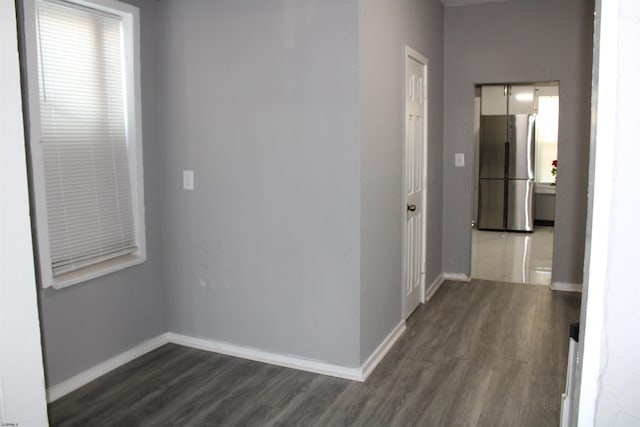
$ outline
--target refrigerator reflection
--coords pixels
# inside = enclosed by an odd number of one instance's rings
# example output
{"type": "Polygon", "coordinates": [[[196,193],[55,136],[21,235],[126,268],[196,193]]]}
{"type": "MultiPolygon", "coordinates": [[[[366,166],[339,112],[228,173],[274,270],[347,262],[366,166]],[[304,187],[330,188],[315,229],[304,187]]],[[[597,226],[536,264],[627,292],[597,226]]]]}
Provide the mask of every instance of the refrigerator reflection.
{"type": "Polygon", "coordinates": [[[472,230],[472,254],[471,277],[481,279],[515,283],[521,283],[543,285],[551,285],[553,234],[553,227],[536,227],[535,233],[513,233],[476,230],[472,230]]]}

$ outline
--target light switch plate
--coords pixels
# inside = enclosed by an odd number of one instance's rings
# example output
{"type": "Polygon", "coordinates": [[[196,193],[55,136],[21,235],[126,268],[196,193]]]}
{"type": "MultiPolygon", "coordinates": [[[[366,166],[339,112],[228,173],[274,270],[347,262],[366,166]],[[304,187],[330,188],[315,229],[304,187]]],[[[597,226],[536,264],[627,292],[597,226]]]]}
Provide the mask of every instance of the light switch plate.
{"type": "Polygon", "coordinates": [[[465,163],[465,158],[464,153],[455,153],[454,161],[455,163],[455,167],[464,167],[465,163]]]}
{"type": "Polygon", "coordinates": [[[183,189],[188,190],[194,190],[194,175],[192,170],[184,170],[183,173],[183,189]]]}

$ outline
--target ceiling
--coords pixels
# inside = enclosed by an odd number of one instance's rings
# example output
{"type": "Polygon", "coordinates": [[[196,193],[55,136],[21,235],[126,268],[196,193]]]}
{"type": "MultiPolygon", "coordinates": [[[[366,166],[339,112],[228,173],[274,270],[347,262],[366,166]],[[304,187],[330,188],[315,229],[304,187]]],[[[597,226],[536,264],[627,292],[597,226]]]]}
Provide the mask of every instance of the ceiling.
{"type": "Polygon", "coordinates": [[[470,5],[487,3],[500,2],[511,1],[509,0],[441,0],[442,4],[445,6],[465,6],[470,5]]]}

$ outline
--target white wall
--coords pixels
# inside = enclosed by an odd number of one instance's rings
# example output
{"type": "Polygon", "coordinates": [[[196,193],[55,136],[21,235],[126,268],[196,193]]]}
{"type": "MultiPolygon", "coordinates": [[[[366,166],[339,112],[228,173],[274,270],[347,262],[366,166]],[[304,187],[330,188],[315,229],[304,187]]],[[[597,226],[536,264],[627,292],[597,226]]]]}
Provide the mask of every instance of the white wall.
{"type": "Polygon", "coordinates": [[[443,263],[445,272],[470,274],[470,267],[472,206],[474,194],[473,158],[474,154],[473,123],[474,84],[510,82],[529,82],[555,80],[560,81],[560,103],[558,159],[559,165],[556,205],[553,269],[553,282],[582,284],[582,277],[587,200],[590,88],[591,76],[593,0],[513,0],[508,2],[445,8],[445,75],[444,186],[444,248],[443,263]],[[454,168],[453,159],[456,152],[465,153],[468,159],[466,168],[454,168]]]}
{"type": "Polygon", "coordinates": [[[36,297],[36,287],[33,266],[24,138],[23,131],[14,1],[0,1],[0,195],[0,285],[0,421],[2,425],[43,426],[48,424],[45,399],[43,365],[36,297]]]}
{"type": "Polygon", "coordinates": [[[592,144],[592,179],[590,188],[592,220],[588,229],[589,244],[586,259],[586,291],[583,297],[581,342],[582,362],[578,425],[627,426],[640,426],[640,342],[637,331],[640,320],[640,297],[638,275],[640,230],[637,223],[637,213],[640,208],[640,194],[636,184],[637,166],[640,155],[637,133],[637,118],[640,113],[640,88],[637,77],[640,73],[640,59],[637,54],[637,45],[640,38],[640,4],[635,0],[604,1],[598,0],[597,7],[599,25],[596,30],[595,75],[596,89],[594,93],[594,128],[597,136],[592,144]]]}

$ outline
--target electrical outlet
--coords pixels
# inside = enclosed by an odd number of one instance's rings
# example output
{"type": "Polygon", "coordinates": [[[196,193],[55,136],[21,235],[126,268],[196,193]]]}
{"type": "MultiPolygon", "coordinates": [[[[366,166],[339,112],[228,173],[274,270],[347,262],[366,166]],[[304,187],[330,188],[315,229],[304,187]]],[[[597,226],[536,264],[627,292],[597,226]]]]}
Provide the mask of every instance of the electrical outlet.
{"type": "Polygon", "coordinates": [[[194,190],[194,175],[192,170],[184,170],[183,173],[183,189],[188,190],[194,190]]]}

